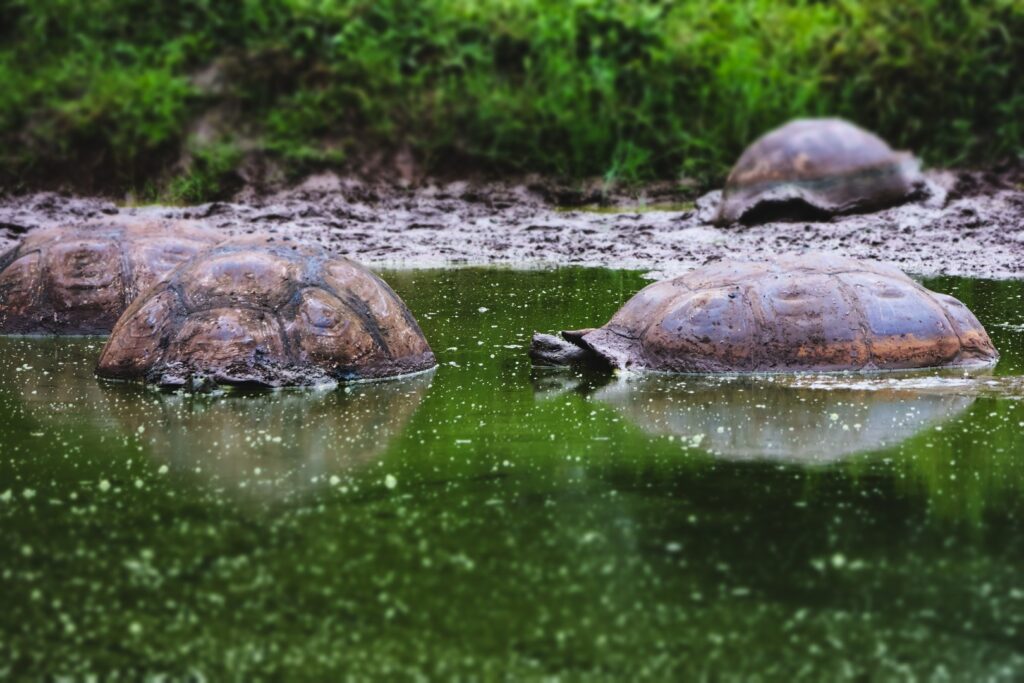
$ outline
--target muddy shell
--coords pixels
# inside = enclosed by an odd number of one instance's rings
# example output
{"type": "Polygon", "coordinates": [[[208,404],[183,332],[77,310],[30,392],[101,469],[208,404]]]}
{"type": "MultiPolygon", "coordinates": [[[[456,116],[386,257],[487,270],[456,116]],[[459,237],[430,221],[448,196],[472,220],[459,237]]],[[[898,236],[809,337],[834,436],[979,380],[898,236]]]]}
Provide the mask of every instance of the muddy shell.
{"type": "Polygon", "coordinates": [[[281,243],[251,241],[227,243],[203,253],[174,271],[166,280],[133,303],[118,322],[99,359],[97,374],[106,378],[139,379],[167,387],[219,384],[267,386],[271,387],[312,385],[335,381],[377,379],[426,370],[437,365],[433,354],[411,312],[385,282],[357,263],[313,247],[291,247],[281,243]]]}
{"type": "Polygon", "coordinates": [[[823,219],[834,215],[874,211],[904,202],[925,185],[918,160],[908,153],[893,151],[888,144],[875,135],[841,119],[797,119],[765,134],[745,150],[728,176],[715,222],[719,224],[768,222],[775,220],[823,219]]]}
{"type": "Polygon", "coordinates": [[[982,325],[961,302],[950,296],[929,291],[893,267],[821,253],[814,253],[758,263],[725,261],[692,271],[680,277],[652,284],[635,295],[602,328],[562,332],[562,340],[551,335],[535,334],[531,355],[537,363],[559,365],[589,362],[606,368],[691,373],[827,371],[862,371],[940,367],[981,367],[994,364],[999,356],[982,325]]]}
{"type": "Polygon", "coordinates": [[[41,228],[30,232],[18,246],[0,257],[0,334],[69,335],[108,334],[132,301],[180,264],[224,239],[217,231],[179,221],[112,221],[74,226],[41,228]]]}

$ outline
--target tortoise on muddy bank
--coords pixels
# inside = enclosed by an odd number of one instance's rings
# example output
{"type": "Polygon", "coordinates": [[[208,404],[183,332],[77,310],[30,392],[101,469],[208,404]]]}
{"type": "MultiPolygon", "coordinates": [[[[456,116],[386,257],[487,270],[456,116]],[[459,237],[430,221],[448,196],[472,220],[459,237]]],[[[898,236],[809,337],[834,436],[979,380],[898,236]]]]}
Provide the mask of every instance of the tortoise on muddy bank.
{"type": "Polygon", "coordinates": [[[411,312],[387,284],[357,263],[312,247],[289,247],[269,241],[251,240],[228,243],[203,253],[174,271],[166,280],[133,303],[118,322],[99,359],[97,374],[106,378],[139,379],[170,387],[211,383],[268,386],[312,385],[341,380],[377,379],[421,371],[436,366],[435,358],[411,312]]]}
{"type": "Polygon", "coordinates": [[[586,363],[606,368],[690,373],[879,370],[937,367],[968,367],[992,365],[999,357],[982,325],[962,303],[952,297],[927,290],[893,267],[818,253],[760,263],[722,262],[700,268],[680,277],[652,284],[635,295],[601,328],[562,332],[562,338],[537,333],[529,353],[537,363],[559,365],[586,363]]]}
{"type": "Polygon", "coordinates": [[[879,137],[841,119],[827,118],[794,120],[763,135],[745,150],[729,174],[714,221],[719,224],[768,222],[778,220],[800,220],[829,217],[833,215],[874,211],[904,202],[925,185],[917,159],[907,152],[895,152],[879,137]]]}
{"type": "Polygon", "coordinates": [[[18,246],[0,257],[0,334],[47,334],[62,335],[107,334],[131,302],[179,264],[222,240],[222,236],[213,230],[181,222],[161,221],[110,221],[101,223],[40,229],[30,232],[18,246]]]}

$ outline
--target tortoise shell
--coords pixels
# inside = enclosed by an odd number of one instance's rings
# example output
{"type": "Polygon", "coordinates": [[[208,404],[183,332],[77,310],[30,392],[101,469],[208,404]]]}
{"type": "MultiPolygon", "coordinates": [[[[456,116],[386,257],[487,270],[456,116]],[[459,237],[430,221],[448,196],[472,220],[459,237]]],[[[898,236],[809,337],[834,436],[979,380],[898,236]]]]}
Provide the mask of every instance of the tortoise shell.
{"type": "Polygon", "coordinates": [[[211,249],[178,268],[164,281],[134,302],[119,320],[99,359],[97,373],[104,378],[143,379],[166,387],[202,383],[279,386],[320,384],[333,381],[383,378],[429,369],[437,363],[412,313],[386,283],[352,260],[332,256],[315,247],[291,247],[269,241],[236,241],[211,249]]]}
{"type": "Polygon", "coordinates": [[[950,296],[929,291],[893,267],[814,252],[761,263],[722,262],[697,269],[680,277],[652,284],[635,295],[602,328],[562,333],[568,344],[548,335],[537,335],[530,352],[537,361],[557,364],[593,360],[612,368],[694,373],[878,370],[950,366],[983,366],[993,364],[999,356],[982,325],[962,303],[950,296]]]}
{"type": "Polygon", "coordinates": [[[175,267],[200,251],[218,243],[222,238],[216,231],[182,222],[154,221],[112,221],[78,226],[41,228],[30,232],[18,246],[0,257],[0,334],[43,334],[66,335],[108,334],[119,317],[137,296],[151,287],[175,267]]]}
{"type": "Polygon", "coordinates": [[[797,220],[876,210],[904,202],[923,181],[917,160],[908,153],[894,151],[879,137],[841,119],[797,119],[763,135],[744,151],[728,176],[715,222],[722,224],[767,222],[773,220],[797,220]]]}

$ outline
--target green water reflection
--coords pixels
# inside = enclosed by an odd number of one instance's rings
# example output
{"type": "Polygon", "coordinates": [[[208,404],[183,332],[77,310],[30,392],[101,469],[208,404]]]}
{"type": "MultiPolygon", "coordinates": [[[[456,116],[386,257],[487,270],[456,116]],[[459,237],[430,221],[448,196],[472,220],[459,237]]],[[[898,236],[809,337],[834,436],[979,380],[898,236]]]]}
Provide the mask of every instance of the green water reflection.
{"type": "MultiPolygon", "coordinates": [[[[417,315],[442,364],[435,372],[406,381],[346,387],[335,391],[189,396],[96,381],[90,373],[102,340],[0,340],[0,678],[37,678],[46,674],[133,680],[159,675],[213,679],[455,678],[676,679],[700,676],[804,680],[859,678],[1017,679],[1024,670],[1024,403],[1009,397],[922,383],[885,389],[791,387],[778,380],[614,379],[532,370],[524,353],[532,331],[600,324],[645,282],[635,273],[574,269],[522,272],[494,268],[385,274],[417,315]]],[[[963,298],[983,319],[1003,355],[995,376],[1024,372],[1023,284],[945,279],[926,283],[963,298]]]]}

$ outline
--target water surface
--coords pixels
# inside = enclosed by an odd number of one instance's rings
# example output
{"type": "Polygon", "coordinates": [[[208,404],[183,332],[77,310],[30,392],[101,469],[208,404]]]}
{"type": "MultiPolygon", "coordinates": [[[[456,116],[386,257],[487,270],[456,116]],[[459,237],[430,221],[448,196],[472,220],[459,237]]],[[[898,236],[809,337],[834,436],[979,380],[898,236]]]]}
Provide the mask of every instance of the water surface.
{"type": "Polygon", "coordinates": [[[525,350],[532,332],[601,324],[644,283],[638,273],[579,269],[532,271],[467,269],[386,273],[420,321],[441,363],[434,372],[407,380],[312,391],[186,395],[99,381],[90,374],[103,340],[0,339],[0,678],[34,678],[49,674],[134,680],[161,674],[210,680],[452,677],[681,680],[699,676],[799,680],[866,678],[1019,679],[1024,671],[1024,405],[999,379],[1024,371],[1024,283],[939,279],[925,284],[960,297],[980,315],[1003,356],[991,380],[932,373],[862,378],[605,378],[531,369],[525,350]]]}

